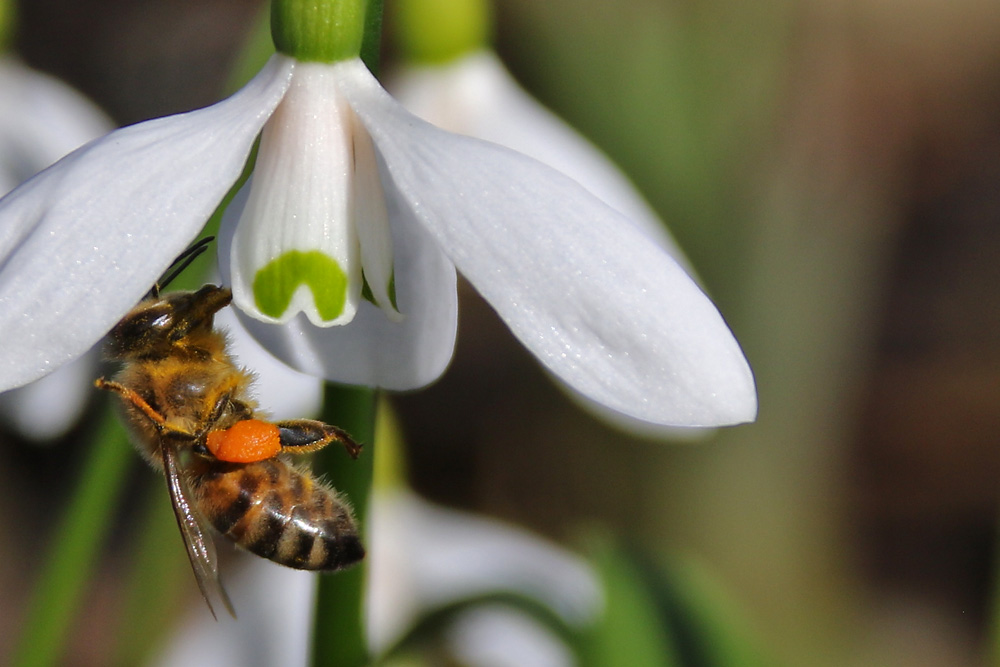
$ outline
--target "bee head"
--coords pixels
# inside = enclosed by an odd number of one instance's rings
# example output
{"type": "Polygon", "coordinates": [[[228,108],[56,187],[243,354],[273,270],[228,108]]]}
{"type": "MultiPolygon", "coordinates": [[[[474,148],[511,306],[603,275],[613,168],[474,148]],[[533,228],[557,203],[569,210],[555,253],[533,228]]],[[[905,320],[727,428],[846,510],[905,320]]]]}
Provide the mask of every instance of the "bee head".
{"type": "Polygon", "coordinates": [[[192,334],[211,331],[214,314],[231,302],[232,296],[229,289],[212,285],[206,285],[196,291],[176,292],[144,300],[124,317],[108,334],[106,352],[111,359],[123,359],[162,356],[168,354],[192,334]]]}

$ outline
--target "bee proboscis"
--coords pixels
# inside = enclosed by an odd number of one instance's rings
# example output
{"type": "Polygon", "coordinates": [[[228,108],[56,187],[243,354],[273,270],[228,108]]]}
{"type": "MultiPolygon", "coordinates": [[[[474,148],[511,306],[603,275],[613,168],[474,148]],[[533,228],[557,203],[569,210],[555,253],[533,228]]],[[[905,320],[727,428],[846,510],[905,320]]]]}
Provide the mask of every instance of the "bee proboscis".
{"type": "Polygon", "coordinates": [[[96,386],[119,394],[134,444],[152,466],[164,472],[173,509],[202,595],[215,616],[209,592],[217,594],[234,617],[233,606],[221,583],[214,546],[207,524],[252,553],[296,569],[333,571],[352,565],[365,556],[350,506],[335,490],[315,479],[308,470],[286,462],[282,455],[311,452],[337,441],[356,459],[361,449],[342,429],[317,421],[301,419],[273,423],[261,418],[249,391],[253,375],[235,365],[228,353],[224,335],[213,328],[214,314],[231,302],[230,290],[209,284],[194,292],[175,292],[161,297],[156,289],[113,328],[108,337],[107,356],[124,364],[113,380],[97,379],[96,386]]]}

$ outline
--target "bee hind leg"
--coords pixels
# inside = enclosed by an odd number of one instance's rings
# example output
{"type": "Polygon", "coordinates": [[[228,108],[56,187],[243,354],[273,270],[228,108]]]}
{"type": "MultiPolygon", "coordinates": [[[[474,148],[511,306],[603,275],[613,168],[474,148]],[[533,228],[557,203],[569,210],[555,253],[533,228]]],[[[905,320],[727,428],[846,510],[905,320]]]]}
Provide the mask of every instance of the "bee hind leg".
{"type": "Polygon", "coordinates": [[[279,429],[280,444],[283,452],[298,454],[316,451],[334,442],[341,443],[352,458],[357,458],[361,450],[361,445],[357,444],[346,432],[337,427],[313,420],[300,419],[277,422],[276,425],[279,429]]]}

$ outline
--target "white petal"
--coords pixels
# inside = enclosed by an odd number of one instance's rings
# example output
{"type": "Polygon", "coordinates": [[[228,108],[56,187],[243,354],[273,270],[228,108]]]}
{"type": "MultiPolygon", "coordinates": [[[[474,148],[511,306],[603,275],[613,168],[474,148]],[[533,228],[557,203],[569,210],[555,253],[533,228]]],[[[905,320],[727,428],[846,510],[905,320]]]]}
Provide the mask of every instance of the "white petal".
{"type": "Polygon", "coordinates": [[[558,613],[568,624],[583,625],[593,620],[603,606],[602,593],[594,573],[580,557],[530,533],[497,520],[437,506],[408,491],[394,490],[374,494],[371,511],[369,544],[370,560],[368,615],[372,648],[378,651],[398,636],[420,612],[465,597],[497,591],[513,591],[536,599],[558,613]]]}
{"type": "Polygon", "coordinates": [[[500,314],[523,344],[552,372],[582,394],[620,412],[653,423],[690,426],[724,425],[752,420],[757,412],[753,376],[738,345],[716,308],[678,264],[619,213],[603,203],[571,179],[530,158],[495,145],[441,131],[407,113],[385,93],[359,61],[342,62],[341,87],[370,133],[403,199],[460,270],[500,314]]]}
{"type": "Polygon", "coordinates": [[[55,372],[25,386],[0,393],[0,418],[25,437],[38,442],[51,441],[62,436],[81,419],[89,398],[93,396],[93,382],[98,373],[99,355],[96,349],[61,367],[55,372]]]}
{"type": "Polygon", "coordinates": [[[574,667],[579,663],[569,646],[552,629],[538,622],[526,614],[502,605],[489,605],[472,609],[462,613],[446,631],[445,636],[458,664],[477,665],[488,665],[492,667],[520,667],[526,665],[534,667],[574,667]]]}
{"type": "MultiPolygon", "coordinates": [[[[493,142],[533,157],[571,177],[614,208],[622,212],[680,263],[689,274],[694,276],[692,267],[669,233],[666,226],[628,179],[603,152],[528,94],[513,78],[494,52],[486,50],[472,53],[446,64],[407,65],[390,74],[386,84],[387,90],[412,113],[440,128],[493,142]]],[[[712,429],[667,426],[630,418],[569,389],[569,395],[586,409],[620,429],[645,438],[691,441],[704,438],[713,433],[712,429]]]]}
{"type": "Polygon", "coordinates": [[[322,408],[323,390],[322,381],[317,377],[294,370],[271,355],[249,334],[239,321],[235,309],[225,308],[216,315],[215,322],[218,327],[228,332],[229,351],[238,365],[252,372],[254,377],[252,395],[263,412],[274,420],[314,418],[322,408]]]}
{"type": "Polygon", "coordinates": [[[414,114],[440,128],[499,144],[534,158],[571,177],[605,202],[623,213],[673,256],[690,272],[690,266],[662,221],[617,166],[599,149],[523,90],[492,51],[478,51],[445,65],[414,65],[403,68],[390,78],[386,87],[401,104],[414,114]]]}
{"type": "Polygon", "coordinates": [[[147,290],[199,230],[240,173],[258,131],[284,94],[294,64],[291,60],[277,55],[254,80],[232,97],[210,107],[185,114],[152,120],[116,131],[72,153],[0,200],[0,338],[0,390],[19,386],[44,375],[89,349],[147,290]]]}
{"type": "MultiPolygon", "coordinates": [[[[269,352],[294,368],[338,383],[373,386],[396,390],[414,389],[434,381],[444,370],[452,356],[457,323],[457,289],[455,268],[416,222],[408,209],[398,209],[395,197],[390,196],[388,202],[397,277],[396,297],[403,320],[397,323],[390,320],[383,311],[366,301],[360,303],[354,320],[347,326],[323,328],[314,326],[301,315],[284,325],[267,324],[238,312],[242,324],[269,352]]],[[[230,272],[228,246],[246,194],[244,187],[224,215],[219,241],[220,269],[225,283],[230,272]]]]}
{"type": "Polygon", "coordinates": [[[265,322],[283,323],[303,311],[316,326],[332,326],[352,321],[362,289],[360,248],[355,225],[352,188],[354,159],[352,145],[353,113],[337,90],[330,66],[320,63],[298,63],[289,90],[263,130],[249,197],[233,241],[232,258],[234,301],[242,310],[265,322]],[[258,272],[280,258],[294,252],[321,254],[301,255],[293,264],[316,269],[308,274],[317,284],[297,281],[304,277],[290,269],[276,273],[270,287],[271,302],[259,302],[262,292],[254,289],[258,272]],[[318,274],[330,278],[318,281],[318,274]]]}
{"type": "Polygon", "coordinates": [[[13,58],[2,56],[0,62],[0,169],[11,182],[11,188],[84,144],[112,130],[115,125],[99,108],[78,92],[57,79],[29,68],[13,58]]]}
{"type": "Polygon", "coordinates": [[[392,304],[391,285],[393,277],[393,251],[390,227],[384,189],[381,184],[374,147],[367,131],[352,113],[352,127],[354,138],[354,188],[355,218],[360,244],[365,277],[375,301],[391,320],[399,322],[401,318],[392,304]]]}

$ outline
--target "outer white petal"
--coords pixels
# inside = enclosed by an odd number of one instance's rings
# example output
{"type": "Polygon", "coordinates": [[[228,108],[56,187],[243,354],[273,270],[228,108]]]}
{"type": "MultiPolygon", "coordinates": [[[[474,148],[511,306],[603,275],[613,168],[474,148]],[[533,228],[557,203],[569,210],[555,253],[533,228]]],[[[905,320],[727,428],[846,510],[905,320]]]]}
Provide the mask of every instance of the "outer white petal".
{"type": "Polygon", "coordinates": [[[414,114],[440,128],[499,144],[534,158],[571,177],[601,199],[624,214],[673,256],[690,272],[690,267],[662,221],[621,171],[603,152],[527,93],[513,78],[494,52],[482,50],[444,65],[404,66],[390,78],[386,87],[401,104],[414,114]]]}
{"type": "Polygon", "coordinates": [[[8,56],[0,56],[0,168],[11,181],[10,188],[18,184],[84,144],[112,130],[114,124],[99,108],[78,92],[57,79],[32,69],[8,56]]]}
{"type": "Polygon", "coordinates": [[[370,133],[404,202],[462,272],[504,319],[513,332],[547,368],[580,393],[624,414],[655,423],[690,426],[707,426],[746,422],[756,417],[756,394],[752,374],[739,346],[715,307],[681,267],[621,214],[597,199],[572,179],[528,157],[496,145],[441,131],[406,112],[383,90],[359,60],[340,63],[342,89],[370,133]]]}
{"type": "Polygon", "coordinates": [[[16,387],[42,376],[88,350],[143,294],[199,230],[241,171],[255,136],[284,93],[293,68],[292,60],[276,55],[255,79],[231,98],[210,107],[180,115],[157,119],[118,130],[72,153],[0,200],[0,338],[0,389],[16,387]]]}
{"type": "MultiPolygon", "coordinates": [[[[434,381],[443,371],[452,357],[457,324],[457,293],[455,268],[413,218],[410,210],[397,207],[397,197],[390,196],[387,202],[395,256],[396,276],[406,276],[406,280],[397,278],[396,294],[402,321],[391,321],[382,310],[366,301],[361,301],[353,321],[346,326],[323,328],[314,326],[301,315],[284,325],[272,325],[237,312],[243,325],[269,352],[296,369],[340,383],[381,387],[396,390],[414,389],[434,381]]],[[[219,241],[219,265],[225,283],[229,275],[229,246],[246,194],[244,187],[225,213],[219,241]]]]}
{"type": "MultiPolygon", "coordinates": [[[[493,142],[533,157],[571,177],[614,208],[622,212],[677,260],[690,275],[695,276],[692,267],[662,221],[623,173],[604,153],[520,87],[494,52],[482,50],[442,65],[407,65],[391,74],[386,83],[387,90],[412,113],[441,128],[493,142]]],[[[666,426],[635,419],[610,409],[571,390],[570,395],[584,407],[618,428],[640,436],[658,439],[667,437],[674,441],[702,439],[714,431],[707,429],[666,426]]]]}
{"type": "Polygon", "coordinates": [[[298,63],[289,90],[263,130],[248,201],[233,240],[232,257],[234,302],[243,310],[264,321],[284,323],[303,311],[315,325],[327,326],[351,322],[361,294],[361,263],[359,242],[354,222],[352,182],[354,161],[352,136],[353,112],[338,93],[330,66],[320,63],[298,63]],[[260,311],[256,305],[253,284],[258,271],[285,252],[318,250],[335,261],[347,279],[344,307],[335,318],[323,318],[315,302],[313,293],[307,285],[301,283],[292,295],[290,304],[281,316],[272,317],[260,311]]]}

